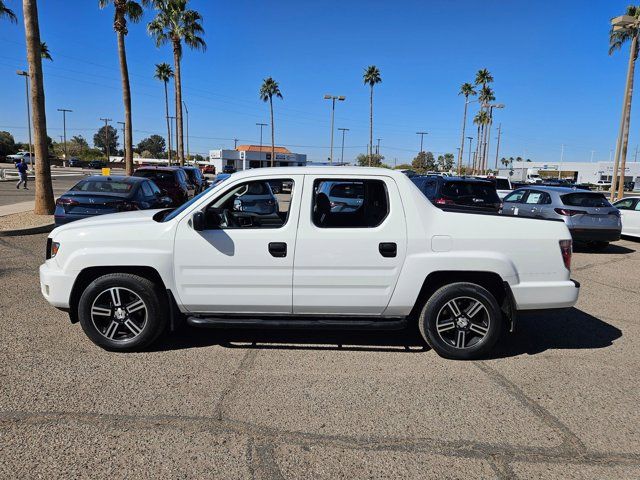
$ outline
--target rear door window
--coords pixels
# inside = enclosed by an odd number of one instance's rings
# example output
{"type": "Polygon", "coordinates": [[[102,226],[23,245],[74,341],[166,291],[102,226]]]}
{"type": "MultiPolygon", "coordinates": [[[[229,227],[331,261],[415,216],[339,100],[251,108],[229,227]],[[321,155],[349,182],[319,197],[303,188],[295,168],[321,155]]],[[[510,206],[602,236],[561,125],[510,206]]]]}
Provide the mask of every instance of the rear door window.
{"type": "Polygon", "coordinates": [[[312,209],[312,220],[315,225],[321,228],[373,228],[379,226],[389,214],[389,201],[385,183],[381,180],[366,180],[354,179],[344,180],[318,179],[314,181],[312,209]]]}
{"type": "Polygon", "coordinates": [[[541,203],[540,201],[542,200],[544,195],[543,192],[534,191],[530,191],[525,201],[526,204],[537,204],[541,203]]]}
{"type": "Polygon", "coordinates": [[[611,205],[604,195],[599,193],[579,192],[562,195],[561,198],[563,203],[568,206],[581,207],[610,207],[611,205]]]}

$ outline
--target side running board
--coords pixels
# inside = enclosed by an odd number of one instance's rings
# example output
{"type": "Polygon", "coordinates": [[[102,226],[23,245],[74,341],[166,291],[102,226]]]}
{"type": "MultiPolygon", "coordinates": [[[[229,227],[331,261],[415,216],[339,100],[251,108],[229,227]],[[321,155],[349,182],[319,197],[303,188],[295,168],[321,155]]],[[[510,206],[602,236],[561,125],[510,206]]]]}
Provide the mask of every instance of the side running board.
{"type": "Polygon", "coordinates": [[[406,318],[390,319],[353,318],[329,319],[325,317],[312,318],[308,317],[300,318],[269,318],[233,317],[219,317],[189,316],[186,322],[191,326],[196,327],[219,328],[246,328],[265,329],[269,328],[280,329],[324,329],[363,330],[395,330],[404,329],[407,324],[406,318]]]}

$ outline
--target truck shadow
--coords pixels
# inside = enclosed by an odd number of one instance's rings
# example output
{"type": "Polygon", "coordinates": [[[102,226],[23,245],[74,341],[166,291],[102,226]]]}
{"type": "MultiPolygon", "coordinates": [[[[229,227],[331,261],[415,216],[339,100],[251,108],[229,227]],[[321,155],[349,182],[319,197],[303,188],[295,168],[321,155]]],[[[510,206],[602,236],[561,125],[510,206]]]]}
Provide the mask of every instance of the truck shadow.
{"type": "Polygon", "coordinates": [[[622,245],[616,244],[609,244],[607,247],[600,251],[595,251],[590,248],[586,245],[578,243],[575,243],[573,247],[574,253],[606,254],[628,254],[633,253],[637,250],[622,245]]]}
{"type": "MultiPolygon", "coordinates": [[[[315,350],[400,352],[416,354],[429,350],[419,333],[417,327],[413,325],[403,330],[395,331],[296,330],[267,330],[245,329],[213,330],[184,327],[173,333],[166,334],[151,348],[155,351],[163,351],[205,347],[217,345],[232,349],[294,350],[315,350]]],[[[604,348],[612,345],[614,341],[622,336],[622,332],[617,328],[576,308],[572,308],[562,313],[531,315],[518,319],[516,333],[505,334],[497,346],[487,359],[506,358],[525,354],[534,355],[552,349],[585,349],[604,348]]]]}

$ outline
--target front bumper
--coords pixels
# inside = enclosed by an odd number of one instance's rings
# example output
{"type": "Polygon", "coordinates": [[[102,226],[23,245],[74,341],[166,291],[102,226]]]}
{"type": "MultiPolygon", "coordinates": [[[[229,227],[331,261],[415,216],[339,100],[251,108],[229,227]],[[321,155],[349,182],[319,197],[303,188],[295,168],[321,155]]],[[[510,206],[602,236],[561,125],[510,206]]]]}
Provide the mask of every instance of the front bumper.
{"type": "Polygon", "coordinates": [[[578,298],[580,286],[578,282],[571,280],[566,281],[546,282],[524,282],[517,285],[512,285],[511,288],[516,305],[516,310],[539,310],[568,308],[574,306],[578,298]]]}
{"type": "Polygon", "coordinates": [[[75,280],[75,275],[70,275],[57,268],[52,268],[50,259],[41,265],[39,269],[41,291],[46,300],[52,305],[58,308],[65,309],[69,308],[69,302],[70,296],[75,280]]]}
{"type": "Polygon", "coordinates": [[[596,241],[611,242],[619,240],[621,235],[621,228],[605,229],[575,228],[569,228],[572,238],[576,241],[584,241],[582,242],[596,241]]]}

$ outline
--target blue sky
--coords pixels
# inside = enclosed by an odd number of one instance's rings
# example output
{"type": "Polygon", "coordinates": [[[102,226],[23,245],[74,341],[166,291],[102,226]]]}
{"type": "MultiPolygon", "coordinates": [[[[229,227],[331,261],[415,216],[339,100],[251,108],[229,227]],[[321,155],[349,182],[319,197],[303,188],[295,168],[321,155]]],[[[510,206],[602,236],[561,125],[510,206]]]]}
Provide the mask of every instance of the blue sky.
{"type": "MultiPolygon", "coordinates": [[[[285,99],[276,101],[276,142],[317,161],[329,157],[330,102],[322,99],[325,92],[348,97],[336,107],[336,127],[350,128],[346,138],[345,161],[366,150],[368,139],[368,89],[361,83],[364,66],[377,64],[384,80],[375,90],[374,138],[381,138],[381,152],[390,164],[410,161],[419,149],[418,130],[427,131],[424,150],[454,153],[459,145],[463,100],[457,93],[462,82],[472,81],[478,68],[488,68],[494,76],[497,100],[507,106],[496,114],[495,125],[502,122],[503,134],[500,156],[521,156],[538,161],[558,161],[563,143],[565,161],[589,161],[593,149],[595,160],[607,160],[616,138],[629,49],[608,56],[609,18],[623,13],[628,1],[602,0],[589,2],[496,0],[474,1],[293,1],[261,2],[245,0],[226,2],[191,0],[191,7],[203,13],[207,52],[186,51],[183,62],[184,97],[190,111],[190,145],[192,153],[233,146],[233,137],[244,143],[258,143],[257,122],[269,122],[268,106],[257,98],[262,78],[271,75],[279,82],[285,99]]],[[[62,118],[57,107],[75,110],[67,118],[67,136],[82,134],[91,141],[102,116],[121,122],[123,115],[115,34],[112,29],[112,9],[99,10],[97,0],[39,1],[41,34],[55,60],[44,64],[47,117],[50,136],[56,139],[62,134],[62,118]]],[[[157,48],[146,33],[146,24],[153,17],[150,10],[141,24],[131,25],[126,44],[132,84],[134,143],[153,133],[165,135],[163,86],[153,78],[154,64],[172,60],[169,47],[157,48]]],[[[26,67],[22,17],[17,25],[2,22],[0,32],[0,129],[10,131],[19,140],[26,140],[24,82],[14,71],[26,67]]],[[[631,160],[636,143],[640,142],[638,116],[633,114],[630,140],[631,160]]],[[[6,6],[21,14],[21,1],[5,0],[6,6]]],[[[336,130],[336,148],[341,144],[336,130]]]]}

